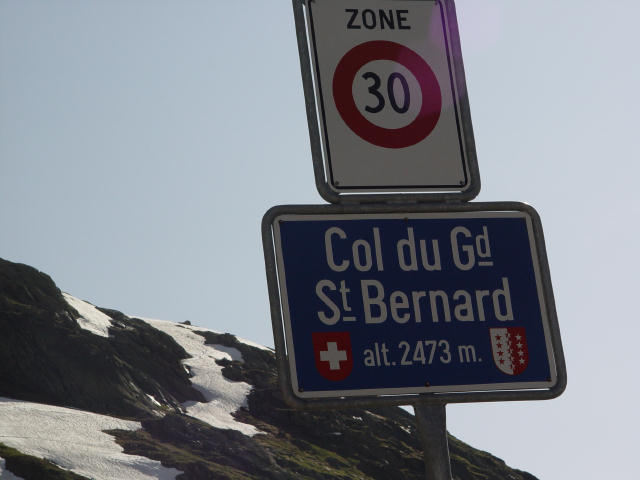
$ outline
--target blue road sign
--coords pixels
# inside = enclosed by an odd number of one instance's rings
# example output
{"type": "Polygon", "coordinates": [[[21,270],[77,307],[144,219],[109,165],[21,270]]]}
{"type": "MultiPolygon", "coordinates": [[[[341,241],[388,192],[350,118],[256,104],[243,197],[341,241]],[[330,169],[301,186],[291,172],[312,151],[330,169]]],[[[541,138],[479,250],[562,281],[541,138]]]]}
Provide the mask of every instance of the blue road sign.
{"type": "Polygon", "coordinates": [[[473,211],[366,213],[329,213],[320,209],[317,213],[280,213],[272,218],[272,230],[292,394],[301,399],[360,396],[551,389],[558,381],[546,291],[548,266],[542,269],[537,236],[530,211],[473,211]]]}

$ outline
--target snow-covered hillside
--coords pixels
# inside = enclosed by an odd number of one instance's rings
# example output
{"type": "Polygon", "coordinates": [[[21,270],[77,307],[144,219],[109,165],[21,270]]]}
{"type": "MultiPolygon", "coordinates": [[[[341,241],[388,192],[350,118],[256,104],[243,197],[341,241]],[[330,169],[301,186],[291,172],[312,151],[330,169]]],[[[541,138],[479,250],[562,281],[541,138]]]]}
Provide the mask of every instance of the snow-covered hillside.
{"type": "Polygon", "coordinates": [[[246,435],[254,435],[260,432],[254,426],[236,421],[231,414],[241,408],[247,406],[247,396],[251,390],[251,386],[243,382],[233,382],[223,377],[222,368],[214,361],[224,359],[242,361],[242,354],[236,349],[219,345],[205,345],[205,338],[194,332],[207,330],[202,328],[160,320],[148,319],[142,319],[152,326],[172,336],[176,342],[184,348],[191,357],[183,361],[191,376],[191,382],[205,396],[206,403],[190,401],[183,404],[188,414],[218,428],[238,430],[246,435]]]}
{"type": "MultiPolygon", "coordinates": [[[[159,462],[138,456],[124,454],[123,450],[105,430],[137,430],[141,428],[141,423],[73,409],[8,399],[0,397],[0,442],[23,453],[48,460],[63,468],[95,480],[173,480],[181,471],[162,467],[159,462]]],[[[12,478],[8,476],[0,478],[12,478]]]]}
{"type": "Polygon", "coordinates": [[[81,316],[77,320],[78,326],[99,336],[108,337],[108,329],[111,325],[111,318],[98,310],[97,308],[89,303],[72,296],[66,293],[62,293],[66,302],[78,312],[81,316]]]}
{"type": "MultiPolygon", "coordinates": [[[[0,480],[166,480],[180,478],[186,480],[279,480],[293,478],[301,480],[337,479],[352,480],[419,480],[424,478],[422,454],[414,417],[398,407],[323,411],[298,410],[286,404],[279,387],[275,352],[231,335],[194,326],[128,316],[115,309],[97,307],[60,291],[50,277],[29,266],[0,260],[0,480]]],[[[531,475],[508,468],[502,461],[449,437],[453,471],[456,480],[502,479],[535,480],[531,475]]]]}
{"type": "MultiPolygon", "coordinates": [[[[0,442],[25,454],[48,460],[62,468],[95,480],[173,480],[181,471],[163,467],[160,462],[136,455],[126,455],[107,430],[121,430],[134,431],[142,428],[141,423],[79,410],[4,398],[0,398],[0,442]]],[[[217,428],[238,430],[249,437],[261,432],[254,426],[236,421],[232,414],[242,407],[247,407],[247,398],[252,386],[243,382],[233,382],[223,377],[221,368],[215,360],[225,359],[242,362],[242,355],[237,349],[220,345],[205,345],[204,337],[194,332],[208,330],[162,320],[142,319],[149,325],[171,336],[191,357],[182,361],[194,387],[202,393],[207,402],[188,401],[182,404],[188,414],[217,428]]],[[[64,300],[80,314],[77,322],[81,328],[97,336],[109,338],[108,328],[112,326],[112,319],[89,303],[64,293],[64,300]]],[[[3,460],[0,466],[0,480],[20,478],[5,469],[3,460]]],[[[163,406],[155,397],[148,395],[157,407],[163,406]]]]}
{"type": "MultiPolygon", "coordinates": [[[[234,360],[242,362],[242,355],[237,349],[216,345],[205,345],[204,337],[194,332],[209,330],[197,327],[161,320],[138,317],[153,327],[170,335],[192,357],[183,361],[191,378],[192,385],[203,394],[207,402],[188,401],[183,404],[188,414],[215,427],[238,430],[246,435],[254,435],[260,431],[251,425],[237,422],[231,414],[242,407],[247,407],[246,400],[252,386],[242,382],[231,382],[223,377],[222,368],[215,361],[222,359],[234,360]]],[[[108,332],[112,319],[89,303],[63,292],[64,300],[82,316],[77,321],[81,328],[99,336],[108,337],[108,332]]],[[[250,342],[245,342],[259,348],[266,348],[250,342]]],[[[153,402],[158,404],[158,400],[150,395],[153,402]]]]}

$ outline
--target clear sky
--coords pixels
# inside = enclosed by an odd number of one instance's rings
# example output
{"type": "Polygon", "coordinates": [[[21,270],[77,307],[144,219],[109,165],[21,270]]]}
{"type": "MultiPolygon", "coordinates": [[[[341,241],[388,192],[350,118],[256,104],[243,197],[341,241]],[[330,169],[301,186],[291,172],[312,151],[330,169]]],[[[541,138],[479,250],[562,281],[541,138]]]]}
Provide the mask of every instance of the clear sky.
{"type": "MultiPolygon", "coordinates": [[[[184,321],[235,334],[268,345],[273,345],[260,234],[261,215],[272,205],[296,203],[325,204],[315,190],[292,11],[290,1],[152,0],[0,0],[0,258],[26,263],[50,274],[63,290],[99,306],[117,308],[128,314],[184,321]]],[[[482,185],[479,201],[527,201],[539,211],[544,227],[569,376],[567,393],[553,401],[448,406],[448,427],[454,435],[544,480],[626,478],[637,475],[637,435],[640,425],[637,363],[639,240],[637,113],[640,106],[638,58],[640,3],[629,0],[606,2],[591,0],[460,0],[456,1],[482,185]]]]}

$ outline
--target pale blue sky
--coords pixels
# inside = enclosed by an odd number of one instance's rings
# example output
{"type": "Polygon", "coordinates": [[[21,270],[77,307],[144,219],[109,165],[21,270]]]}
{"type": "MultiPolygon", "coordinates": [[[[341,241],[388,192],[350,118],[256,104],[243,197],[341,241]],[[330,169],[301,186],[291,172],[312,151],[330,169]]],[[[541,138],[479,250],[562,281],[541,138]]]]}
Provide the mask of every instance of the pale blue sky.
{"type": "MultiPolygon", "coordinates": [[[[324,203],[315,190],[290,1],[64,0],[0,0],[0,257],[29,264],[50,274],[63,290],[100,306],[122,309],[126,313],[198,324],[272,345],[260,231],[261,215],[274,204],[324,203]]],[[[640,420],[635,401],[640,394],[635,363],[638,336],[639,204],[635,193],[638,173],[637,135],[640,75],[638,59],[640,4],[634,1],[552,0],[460,0],[456,1],[482,185],[478,201],[518,200],[534,205],[542,217],[569,375],[569,388],[560,399],[543,402],[454,405],[447,408],[450,432],[543,480],[629,478],[636,470],[635,453],[640,420]]]]}

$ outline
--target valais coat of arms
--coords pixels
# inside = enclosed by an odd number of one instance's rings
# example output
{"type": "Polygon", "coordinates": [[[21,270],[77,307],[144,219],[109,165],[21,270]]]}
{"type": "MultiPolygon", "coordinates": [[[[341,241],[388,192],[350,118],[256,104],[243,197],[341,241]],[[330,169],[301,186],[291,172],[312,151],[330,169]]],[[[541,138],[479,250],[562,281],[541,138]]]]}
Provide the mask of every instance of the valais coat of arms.
{"type": "Polygon", "coordinates": [[[504,373],[510,375],[519,375],[526,369],[529,363],[529,354],[527,345],[525,327],[510,327],[508,328],[490,328],[490,333],[493,357],[496,366],[504,373]]]}

